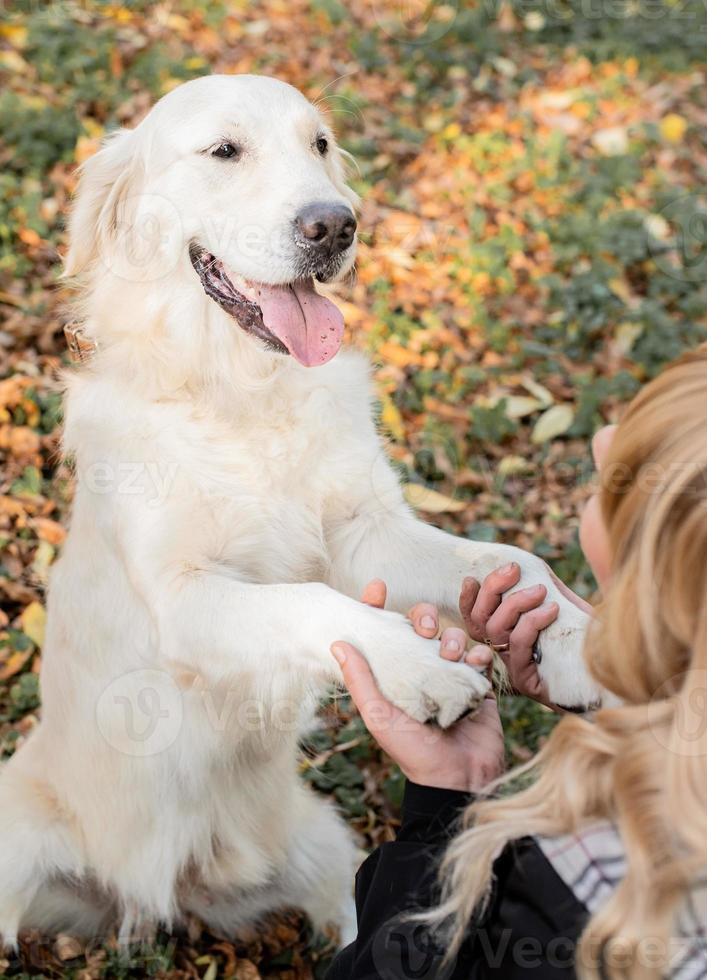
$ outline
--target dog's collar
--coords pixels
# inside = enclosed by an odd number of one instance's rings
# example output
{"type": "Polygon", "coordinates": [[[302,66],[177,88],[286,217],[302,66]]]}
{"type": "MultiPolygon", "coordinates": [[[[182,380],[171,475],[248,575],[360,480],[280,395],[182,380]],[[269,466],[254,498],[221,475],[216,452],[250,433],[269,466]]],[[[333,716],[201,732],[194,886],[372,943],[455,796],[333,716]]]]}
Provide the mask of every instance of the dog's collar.
{"type": "Polygon", "coordinates": [[[70,323],[64,326],[64,333],[71,358],[74,363],[85,363],[96,351],[98,347],[97,343],[85,337],[81,326],[76,323],[70,323]]]}

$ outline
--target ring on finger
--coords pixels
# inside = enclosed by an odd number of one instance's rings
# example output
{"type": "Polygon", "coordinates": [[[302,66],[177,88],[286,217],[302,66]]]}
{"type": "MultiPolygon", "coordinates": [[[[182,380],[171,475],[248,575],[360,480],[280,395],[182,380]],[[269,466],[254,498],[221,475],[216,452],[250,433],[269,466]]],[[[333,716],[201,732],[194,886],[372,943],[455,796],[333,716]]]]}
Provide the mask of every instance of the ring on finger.
{"type": "Polygon", "coordinates": [[[484,638],[484,643],[489,647],[496,653],[503,653],[508,651],[510,647],[510,643],[508,642],[499,644],[495,643],[487,637],[484,638]]]}

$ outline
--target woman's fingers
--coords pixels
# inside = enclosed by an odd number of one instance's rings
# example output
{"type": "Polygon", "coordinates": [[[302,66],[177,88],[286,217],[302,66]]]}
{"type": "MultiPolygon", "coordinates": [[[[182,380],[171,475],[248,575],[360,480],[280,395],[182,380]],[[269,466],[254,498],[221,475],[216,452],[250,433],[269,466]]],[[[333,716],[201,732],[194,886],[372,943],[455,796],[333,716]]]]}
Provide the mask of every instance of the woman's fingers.
{"type": "Polygon", "coordinates": [[[459,600],[459,607],[462,618],[467,626],[480,589],[480,582],[472,577],[464,577],[459,600]]]}
{"type": "Polygon", "coordinates": [[[439,628],[439,614],[436,606],[430,603],[424,602],[419,602],[408,611],[408,617],[411,621],[416,632],[420,635],[427,638],[432,638],[437,635],[439,628]]]}
{"type": "Polygon", "coordinates": [[[457,661],[461,660],[465,651],[467,638],[465,633],[462,629],[455,627],[449,627],[443,631],[440,643],[440,654],[445,660],[457,661]]]}
{"type": "MultiPolygon", "coordinates": [[[[439,630],[439,614],[435,605],[425,602],[421,602],[412,607],[408,614],[416,632],[423,637],[432,638],[436,636],[439,630]]],[[[366,585],[361,596],[361,602],[377,608],[385,608],[387,596],[387,588],[385,582],[380,579],[374,579],[366,585]]]]}
{"type": "Polygon", "coordinates": [[[467,652],[464,657],[464,661],[471,666],[480,669],[487,671],[492,667],[493,661],[493,654],[489,647],[477,643],[472,649],[467,652]]]}
{"type": "Polygon", "coordinates": [[[466,615],[462,612],[467,629],[472,638],[482,641],[486,638],[487,621],[500,605],[503,594],[517,583],[520,577],[520,567],[516,562],[512,562],[507,565],[493,571],[484,580],[478,591],[476,599],[466,615]]]}
{"type": "Polygon", "coordinates": [[[541,605],[547,595],[547,589],[541,584],[517,591],[503,600],[500,605],[487,621],[486,626],[486,638],[496,645],[502,645],[508,643],[510,635],[523,613],[527,612],[541,605]]]}
{"type": "MultiPolygon", "coordinates": [[[[439,630],[439,614],[436,606],[432,603],[420,602],[411,608],[408,614],[416,632],[420,635],[429,638],[435,637],[439,630]]],[[[378,608],[384,608],[387,596],[387,588],[385,582],[380,579],[374,579],[365,586],[360,600],[366,604],[378,608]]]]}
{"type": "Polygon", "coordinates": [[[385,582],[380,579],[374,579],[365,586],[361,598],[361,602],[377,608],[384,608],[387,596],[387,588],[385,582]]]}
{"type": "Polygon", "coordinates": [[[540,632],[556,620],[559,610],[558,603],[553,602],[523,614],[510,635],[508,657],[510,662],[509,666],[510,672],[523,670],[532,659],[533,648],[540,632]]]}

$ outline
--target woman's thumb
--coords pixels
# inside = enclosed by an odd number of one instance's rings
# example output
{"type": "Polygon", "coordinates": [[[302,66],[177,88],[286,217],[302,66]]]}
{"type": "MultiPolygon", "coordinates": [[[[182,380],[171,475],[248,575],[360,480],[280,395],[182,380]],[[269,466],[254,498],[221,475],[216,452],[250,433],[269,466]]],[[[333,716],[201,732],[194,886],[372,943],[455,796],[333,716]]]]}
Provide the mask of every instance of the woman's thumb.
{"type": "Polygon", "coordinates": [[[336,641],[330,649],[341,669],[346,686],[364,721],[370,730],[381,725],[381,705],[392,708],[379,689],[369,665],[364,656],[352,645],[344,641],[336,641]]]}

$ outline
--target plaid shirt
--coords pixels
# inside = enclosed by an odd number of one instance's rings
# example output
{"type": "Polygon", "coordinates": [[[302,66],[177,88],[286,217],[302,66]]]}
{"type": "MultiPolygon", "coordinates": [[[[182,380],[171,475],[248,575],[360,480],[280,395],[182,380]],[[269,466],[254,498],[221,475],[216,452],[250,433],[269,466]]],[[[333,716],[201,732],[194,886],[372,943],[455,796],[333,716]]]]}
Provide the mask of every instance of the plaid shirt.
{"type": "MultiPolygon", "coordinates": [[[[591,915],[598,911],[610,897],[627,872],[627,862],[620,835],[614,825],[608,821],[598,821],[588,826],[579,834],[551,838],[537,837],[537,843],[558,875],[591,915]]],[[[693,886],[682,905],[676,919],[675,935],[670,939],[668,949],[662,951],[646,936],[645,947],[639,948],[638,955],[646,957],[646,964],[665,963],[664,977],[674,980],[705,980],[707,976],[707,880],[702,880],[693,886]]]]}

